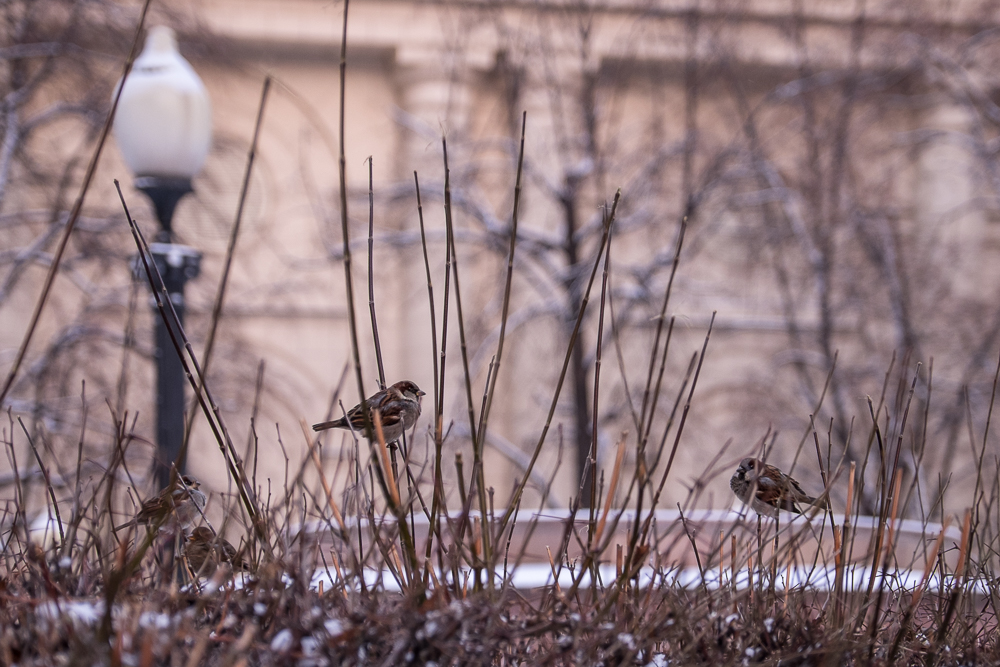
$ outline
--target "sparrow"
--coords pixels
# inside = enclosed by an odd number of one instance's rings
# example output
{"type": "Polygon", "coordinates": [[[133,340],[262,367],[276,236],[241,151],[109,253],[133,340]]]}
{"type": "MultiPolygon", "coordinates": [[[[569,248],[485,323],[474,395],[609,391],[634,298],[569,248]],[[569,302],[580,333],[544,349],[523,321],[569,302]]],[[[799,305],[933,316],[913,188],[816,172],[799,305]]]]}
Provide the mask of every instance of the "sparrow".
{"type": "Polygon", "coordinates": [[[814,505],[824,509],[828,509],[828,502],[825,498],[820,501],[807,495],[796,480],[782,472],[777,468],[753,458],[747,457],[742,460],[730,481],[730,486],[735,494],[743,503],[748,504],[757,514],[777,518],[780,510],[802,514],[800,507],[814,505]]]}
{"type": "MultiPolygon", "coordinates": [[[[420,398],[426,394],[413,381],[405,380],[396,383],[372,395],[366,402],[370,420],[374,426],[374,411],[379,411],[385,441],[389,442],[399,439],[404,432],[412,427],[421,413],[420,398]]],[[[346,416],[335,420],[312,425],[314,431],[336,428],[350,429],[365,436],[365,421],[360,403],[347,412],[346,416]]]]}
{"type": "Polygon", "coordinates": [[[247,562],[242,558],[237,559],[237,551],[235,547],[207,526],[196,527],[184,543],[184,555],[192,572],[199,576],[212,576],[220,563],[228,563],[235,569],[247,570],[247,562]]]}
{"type": "Polygon", "coordinates": [[[117,527],[118,530],[135,525],[157,526],[164,523],[172,515],[177,522],[183,528],[187,528],[200,515],[206,504],[207,499],[205,494],[199,490],[200,482],[196,479],[189,475],[181,475],[173,484],[142,504],[134,520],[117,527]]]}

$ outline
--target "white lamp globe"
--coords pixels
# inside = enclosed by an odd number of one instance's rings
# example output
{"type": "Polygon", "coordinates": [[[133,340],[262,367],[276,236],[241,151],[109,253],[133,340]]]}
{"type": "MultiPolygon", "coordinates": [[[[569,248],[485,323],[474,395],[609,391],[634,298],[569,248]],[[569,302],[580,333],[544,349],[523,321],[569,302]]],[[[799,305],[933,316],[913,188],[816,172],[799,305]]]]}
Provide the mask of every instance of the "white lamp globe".
{"type": "Polygon", "coordinates": [[[201,168],[209,151],[211,140],[211,107],[205,87],[189,63],[180,55],[173,30],[164,26],[150,28],[143,50],[125,80],[113,125],[113,132],[127,165],[136,177],[163,177],[191,179],[201,168]]]}

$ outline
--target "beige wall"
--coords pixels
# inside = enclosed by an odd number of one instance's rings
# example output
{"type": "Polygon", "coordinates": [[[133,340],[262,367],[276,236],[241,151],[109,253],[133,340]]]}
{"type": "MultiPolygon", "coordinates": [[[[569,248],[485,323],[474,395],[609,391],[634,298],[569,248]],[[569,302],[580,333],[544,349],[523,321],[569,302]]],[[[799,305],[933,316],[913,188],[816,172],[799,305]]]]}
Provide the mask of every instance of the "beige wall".
{"type": "MultiPolygon", "coordinates": [[[[587,153],[578,140],[583,121],[573,108],[586,74],[596,76],[603,174],[587,178],[577,207],[581,224],[595,221],[599,205],[623,186],[621,232],[614,242],[615,283],[623,303],[638,284],[630,271],[669,251],[682,207],[680,145],[684,136],[685,5],[670,2],[654,13],[618,1],[584,19],[547,6],[367,1],[351,4],[346,105],[346,148],[356,300],[366,388],[375,387],[366,290],[367,156],[373,157],[376,206],[376,302],[388,380],[409,377],[429,392],[433,381],[429,318],[412,183],[412,170],[420,170],[439,318],[443,272],[440,135],[449,136],[453,186],[507,225],[513,188],[511,147],[521,108],[529,112],[522,229],[548,239],[558,234],[561,213],[550,192],[587,153]],[[521,73],[520,96],[508,104],[509,80],[500,62],[521,73]],[[591,19],[591,32],[584,46],[573,27],[591,19]],[[659,149],[663,168],[651,178],[650,164],[659,149]]],[[[345,307],[337,179],[338,55],[341,5],[317,0],[214,0],[175,7],[190,22],[181,39],[213,100],[215,139],[208,165],[178,213],[176,226],[183,240],[205,251],[203,275],[189,285],[191,337],[202,342],[236,206],[264,75],[274,77],[212,372],[217,394],[237,443],[245,442],[258,362],[266,361],[265,393],[258,425],[262,471],[279,480],[285,463],[273,425],[277,422],[293,469],[306,455],[298,421],[318,422],[351,355],[345,307]]],[[[725,464],[747,452],[771,428],[783,432],[773,460],[788,464],[812,409],[798,391],[790,361],[804,358],[821,387],[826,370],[815,349],[793,350],[784,331],[781,303],[754,214],[728,197],[742,194],[736,186],[727,195],[713,189],[690,229],[670,311],[678,317],[665,394],[673,399],[690,355],[701,347],[712,311],[719,313],[711,344],[665,505],[684,500],[691,482],[729,439],[725,464]]],[[[761,129],[760,143],[783,173],[793,180],[804,167],[798,140],[800,109],[766,97],[780,82],[794,80],[800,63],[790,27],[791,2],[751,2],[703,7],[696,48],[700,64],[698,177],[720,151],[740,143],[744,118],[721,62],[733,67],[761,129]]],[[[910,103],[898,109],[861,108],[854,148],[871,170],[851,195],[877,208],[886,192],[906,203],[899,214],[920,229],[972,195],[968,179],[932,152],[884,155],[887,133],[954,125],[948,108],[918,111],[910,103]]],[[[490,430],[524,451],[530,451],[540,430],[566,345],[563,327],[550,315],[531,318],[510,331],[490,430]]],[[[463,242],[459,258],[477,404],[494,342],[505,266],[502,252],[463,242]]],[[[865,393],[877,395],[895,341],[889,328],[848,309],[837,342],[854,366],[866,366],[862,392],[845,397],[851,416],[866,417],[865,393]],[[873,336],[885,339],[874,356],[866,343],[873,336]]],[[[803,36],[813,69],[848,66],[854,2],[806,3],[803,36]]],[[[904,58],[893,49],[904,16],[896,3],[871,4],[861,65],[892,69],[904,58]]],[[[633,393],[645,375],[652,325],[668,272],[661,268],[649,285],[651,304],[623,335],[623,356],[633,393]]],[[[605,348],[601,403],[612,414],[602,421],[603,466],[610,464],[613,441],[630,425],[614,346],[605,348]]],[[[514,282],[513,312],[545,306],[547,285],[525,254],[514,282]]],[[[467,423],[455,319],[449,332],[447,420],[467,423]]],[[[190,467],[218,489],[226,484],[220,455],[201,424],[190,467]]],[[[965,217],[950,251],[973,257],[996,232],[978,218],[965,217]]],[[[109,178],[130,179],[111,146],[89,203],[110,210],[116,206],[109,178]]],[[[129,395],[142,434],[151,438],[153,405],[146,381],[137,378],[129,395]]],[[[502,500],[519,471],[493,450],[487,457],[488,480],[502,500]]],[[[810,335],[819,325],[811,284],[798,284],[801,329],[810,335]]],[[[562,505],[575,491],[568,440],[551,502],[562,505]]],[[[944,31],[971,32],[980,8],[968,5],[961,15],[933,15],[944,31]]],[[[728,468],[711,481],[702,505],[729,506],[728,468]]],[[[554,428],[537,470],[548,478],[558,458],[554,428]]],[[[960,294],[974,289],[984,278],[973,272],[953,277],[960,294]]],[[[455,221],[463,241],[482,228],[464,212],[455,221]]],[[[450,475],[452,451],[465,451],[466,475],[472,466],[467,441],[454,438],[445,466],[450,475]]],[[[340,434],[325,437],[331,470],[342,453],[340,434]]],[[[105,273],[125,300],[127,272],[116,268],[105,273]]],[[[357,402],[354,378],[349,374],[342,397],[346,408],[357,402]]],[[[820,482],[812,462],[797,476],[815,490],[820,482]]],[[[137,192],[130,198],[141,222],[151,220],[137,192]]],[[[592,357],[597,320],[589,319],[585,345],[592,357]]],[[[150,316],[141,311],[137,336],[149,336],[150,316]]],[[[16,345],[18,333],[4,329],[4,350],[16,345]]],[[[778,207],[785,216],[808,203],[793,201],[778,207]]],[[[827,117],[838,100],[833,93],[818,111],[827,117]]],[[[561,408],[555,420],[570,429],[570,415],[561,408]]],[[[588,267],[595,248],[591,242],[582,249],[588,267]]],[[[27,296],[6,308],[26,308],[27,296]]],[[[135,369],[149,375],[148,360],[135,369]]]]}

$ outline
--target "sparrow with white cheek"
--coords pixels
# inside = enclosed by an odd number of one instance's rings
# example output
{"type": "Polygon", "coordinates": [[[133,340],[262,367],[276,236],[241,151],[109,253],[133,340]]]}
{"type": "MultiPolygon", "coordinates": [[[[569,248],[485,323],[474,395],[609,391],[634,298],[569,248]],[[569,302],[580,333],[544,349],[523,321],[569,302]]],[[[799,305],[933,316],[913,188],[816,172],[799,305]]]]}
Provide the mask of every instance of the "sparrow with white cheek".
{"type": "MultiPolygon", "coordinates": [[[[405,431],[412,427],[421,413],[420,398],[426,394],[412,381],[405,380],[396,383],[374,394],[366,401],[369,417],[374,429],[374,414],[377,409],[380,416],[385,441],[389,442],[399,439],[405,431]]],[[[360,404],[347,412],[346,416],[335,420],[316,424],[312,427],[314,431],[336,428],[350,429],[365,436],[365,420],[360,404]]]]}
{"type": "Polygon", "coordinates": [[[819,501],[807,495],[796,480],[782,472],[778,468],[749,457],[743,459],[730,481],[730,487],[742,502],[749,505],[757,514],[777,518],[780,510],[802,514],[801,506],[817,506],[824,509],[828,508],[828,502],[825,498],[819,501]]]}
{"type": "Polygon", "coordinates": [[[199,490],[200,482],[188,474],[177,477],[173,484],[142,504],[134,520],[116,528],[121,529],[138,524],[150,526],[161,525],[172,517],[182,528],[187,528],[200,515],[206,504],[207,499],[205,494],[199,490]]]}

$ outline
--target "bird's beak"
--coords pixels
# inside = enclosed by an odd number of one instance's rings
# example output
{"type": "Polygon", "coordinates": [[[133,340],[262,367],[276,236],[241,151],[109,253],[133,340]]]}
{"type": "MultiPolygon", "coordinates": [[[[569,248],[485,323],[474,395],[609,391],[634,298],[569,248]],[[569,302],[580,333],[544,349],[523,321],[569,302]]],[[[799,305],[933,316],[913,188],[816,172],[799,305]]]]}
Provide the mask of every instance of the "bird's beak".
{"type": "Polygon", "coordinates": [[[426,392],[418,389],[417,396],[420,397],[426,395],[426,392]]]}

